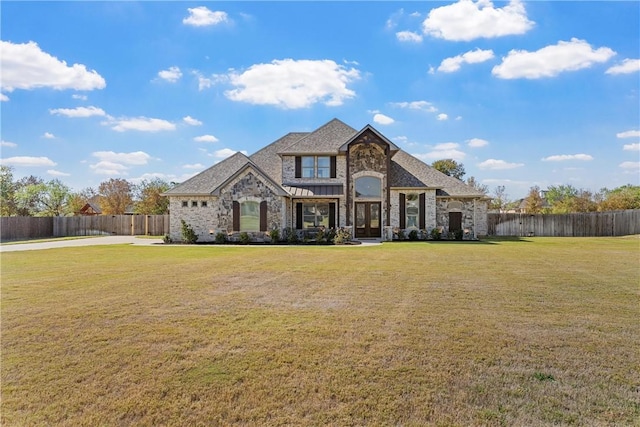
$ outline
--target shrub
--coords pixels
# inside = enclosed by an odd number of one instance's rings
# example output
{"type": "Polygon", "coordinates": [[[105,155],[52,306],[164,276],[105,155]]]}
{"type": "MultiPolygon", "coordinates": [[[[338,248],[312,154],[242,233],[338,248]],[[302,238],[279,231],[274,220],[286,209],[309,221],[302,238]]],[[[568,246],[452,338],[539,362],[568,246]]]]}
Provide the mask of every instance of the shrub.
{"type": "Polygon", "coordinates": [[[193,244],[197,242],[198,238],[198,237],[190,225],[186,223],[182,218],[181,221],[181,227],[182,239],[184,243],[193,244]]]}
{"type": "Polygon", "coordinates": [[[173,243],[173,241],[169,234],[165,234],[163,238],[163,243],[165,244],[169,244],[173,243]]]}
{"type": "Polygon", "coordinates": [[[430,235],[433,240],[440,240],[442,236],[442,234],[439,228],[434,228],[430,231],[430,235]]]}
{"type": "Polygon", "coordinates": [[[342,228],[341,228],[336,231],[336,232],[335,236],[333,240],[335,244],[342,244],[350,242],[352,238],[350,231],[346,229],[342,228]]]}
{"type": "Polygon", "coordinates": [[[226,233],[222,232],[218,232],[215,236],[215,243],[218,244],[223,244],[227,242],[227,237],[226,233]]]}
{"type": "Polygon", "coordinates": [[[410,231],[408,237],[410,241],[414,241],[418,240],[418,231],[414,229],[410,231]]]}
{"type": "Polygon", "coordinates": [[[397,240],[401,240],[399,241],[405,240],[405,231],[402,229],[397,229],[395,235],[396,233],[397,239],[397,240]]]}
{"type": "Polygon", "coordinates": [[[295,230],[290,227],[289,226],[286,230],[286,241],[290,244],[295,244],[299,243],[299,239],[297,234],[295,230]]]}
{"type": "Polygon", "coordinates": [[[455,240],[462,240],[463,238],[464,232],[461,228],[460,230],[455,230],[454,232],[454,236],[455,240]]]}
{"type": "Polygon", "coordinates": [[[279,229],[275,228],[269,232],[269,236],[271,241],[271,243],[275,243],[279,242],[280,238],[280,233],[279,229]]]}
{"type": "Polygon", "coordinates": [[[241,232],[239,236],[239,242],[242,244],[249,244],[251,240],[251,238],[247,232],[241,232]]]}

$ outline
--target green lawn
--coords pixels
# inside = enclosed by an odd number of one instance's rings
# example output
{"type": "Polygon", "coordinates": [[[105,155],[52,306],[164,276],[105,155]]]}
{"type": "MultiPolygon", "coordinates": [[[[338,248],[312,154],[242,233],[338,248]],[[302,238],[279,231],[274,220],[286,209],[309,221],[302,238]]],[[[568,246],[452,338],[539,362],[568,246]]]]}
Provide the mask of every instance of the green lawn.
{"type": "Polygon", "coordinates": [[[387,243],[380,246],[317,247],[311,246],[100,246],[1,254],[2,426],[193,425],[375,425],[434,426],[505,425],[640,425],[640,331],[639,326],[640,238],[539,238],[477,242],[387,243]]]}

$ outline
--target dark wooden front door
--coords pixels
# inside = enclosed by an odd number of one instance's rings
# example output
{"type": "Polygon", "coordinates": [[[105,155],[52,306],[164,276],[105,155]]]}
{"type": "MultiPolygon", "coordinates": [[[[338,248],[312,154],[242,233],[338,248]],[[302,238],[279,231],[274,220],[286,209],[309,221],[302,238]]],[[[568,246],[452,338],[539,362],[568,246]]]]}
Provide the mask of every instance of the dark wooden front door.
{"type": "Polygon", "coordinates": [[[372,238],[381,236],[381,202],[355,202],[355,238],[372,238]]]}
{"type": "Polygon", "coordinates": [[[462,213],[460,212],[450,212],[449,215],[449,232],[454,232],[462,229],[462,213]]]}

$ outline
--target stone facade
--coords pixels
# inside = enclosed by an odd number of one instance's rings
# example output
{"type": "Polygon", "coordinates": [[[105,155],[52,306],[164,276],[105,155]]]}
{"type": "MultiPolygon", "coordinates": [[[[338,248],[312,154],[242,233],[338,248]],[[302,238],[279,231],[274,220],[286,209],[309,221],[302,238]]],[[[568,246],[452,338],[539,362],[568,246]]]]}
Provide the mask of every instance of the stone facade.
{"type": "Polygon", "coordinates": [[[464,231],[464,238],[469,239],[476,238],[487,234],[487,201],[468,199],[438,198],[436,202],[436,214],[437,226],[442,227],[443,233],[448,233],[449,225],[449,212],[462,212],[462,227],[464,231]]]}

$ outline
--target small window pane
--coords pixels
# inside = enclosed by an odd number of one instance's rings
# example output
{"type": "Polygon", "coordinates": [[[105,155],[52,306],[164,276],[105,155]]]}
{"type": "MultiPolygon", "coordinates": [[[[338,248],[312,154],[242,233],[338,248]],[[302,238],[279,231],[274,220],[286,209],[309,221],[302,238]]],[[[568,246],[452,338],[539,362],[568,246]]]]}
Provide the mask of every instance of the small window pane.
{"type": "Polygon", "coordinates": [[[188,201],[182,201],[182,207],[188,207],[188,201]]]}
{"type": "Polygon", "coordinates": [[[305,156],[303,157],[302,158],[302,166],[305,167],[309,167],[313,168],[314,166],[314,157],[312,156],[305,156]]]}
{"type": "Polygon", "coordinates": [[[330,166],[330,157],[326,156],[327,157],[323,156],[324,157],[318,157],[317,159],[319,168],[324,167],[329,168],[330,166]]]}
{"type": "Polygon", "coordinates": [[[207,201],[201,201],[201,207],[207,207],[207,201]]]}
{"type": "Polygon", "coordinates": [[[196,207],[198,206],[198,202],[196,201],[192,201],[191,204],[192,207],[196,207]]]}

